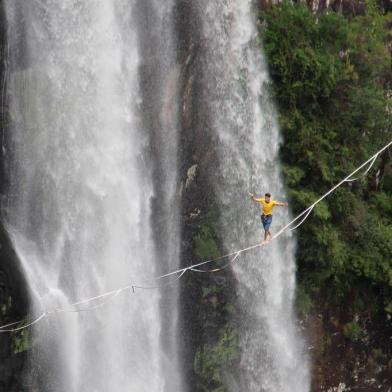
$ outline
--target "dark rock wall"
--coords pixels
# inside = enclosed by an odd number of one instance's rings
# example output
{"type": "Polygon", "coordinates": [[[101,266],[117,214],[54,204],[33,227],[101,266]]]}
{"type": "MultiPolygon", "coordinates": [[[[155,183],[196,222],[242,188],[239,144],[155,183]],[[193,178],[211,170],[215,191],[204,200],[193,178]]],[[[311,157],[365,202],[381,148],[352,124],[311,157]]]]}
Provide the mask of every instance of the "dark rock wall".
{"type": "MultiPolygon", "coordinates": [[[[4,195],[7,187],[7,127],[8,121],[7,100],[5,95],[7,78],[6,72],[7,52],[7,35],[3,2],[0,0],[0,106],[0,133],[1,137],[0,184],[1,216],[0,227],[0,326],[9,323],[26,318],[28,311],[28,303],[27,286],[19,267],[18,261],[6,231],[3,224],[4,212],[7,207],[7,201],[4,195]]],[[[23,375],[26,364],[26,348],[28,335],[19,333],[0,333],[0,392],[23,391],[23,375]]]]}
{"type": "MultiPolygon", "coordinates": [[[[18,261],[5,231],[2,227],[0,230],[0,324],[2,325],[19,320],[24,319],[28,311],[28,303],[26,289],[26,283],[18,267],[18,261]]],[[[23,375],[26,364],[26,350],[28,336],[23,333],[17,332],[15,333],[0,333],[0,391],[23,391],[22,387],[24,379],[23,375]]]]}
{"type": "Polygon", "coordinates": [[[373,392],[377,391],[388,392],[392,384],[391,345],[390,341],[392,334],[391,324],[385,318],[385,314],[371,315],[371,311],[364,313],[355,313],[349,303],[342,303],[341,307],[336,307],[332,309],[321,295],[316,307],[301,319],[306,332],[312,369],[312,392],[330,391],[340,386],[341,391],[360,391],[373,392]]]}
{"type": "MultiPolygon", "coordinates": [[[[219,240],[214,225],[218,220],[219,214],[212,185],[216,178],[215,169],[218,157],[214,148],[214,138],[210,131],[206,92],[203,72],[205,57],[205,43],[200,35],[200,23],[198,19],[197,2],[186,0],[178,0],[176,10],[176,27],[179,40],[179,61],[181,65],[181,84],[179,105],[181,109],[179,167],[181,202],[181,262],[184,267],[201,260],[201,247],[205,246],[212,251],[219,247],[219,240]]],[[[227,311],[227,305],[233,302],[233,289],[234,279],[230,271],[226,270],[215,274],[188,272],[181,282],[181,331],[181,343],[183,348],[184,378],[187,382],[190,392],[216,388],[221,383],[208,380],[205,373],[196,365],[196,357],[200,357],[203,348],[213,347],[218,341],[222,330],[227,327],[231,317],[227,311]]]]}

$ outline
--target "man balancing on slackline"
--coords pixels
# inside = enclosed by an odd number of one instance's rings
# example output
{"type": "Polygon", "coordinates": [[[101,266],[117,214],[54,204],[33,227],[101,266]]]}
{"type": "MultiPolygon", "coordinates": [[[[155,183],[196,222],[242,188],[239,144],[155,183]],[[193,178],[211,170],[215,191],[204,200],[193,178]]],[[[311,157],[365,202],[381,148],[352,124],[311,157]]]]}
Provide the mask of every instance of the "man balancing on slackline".
{"type": "Polygon", "coordinates": [[[262,243],[264,244],[272,238],[272,235],[270,230],[270,226],[272,222],[272,213],[275,206],[288,206],[288,202],[282,203],[271,199],[271,194],[266,192],[265,197],[260,198],[256,198],[251,192],[249,195],[254,202],[259,202],[261,209],[261,218],[265,233],[264,234],[264,239],[262,243]]]}

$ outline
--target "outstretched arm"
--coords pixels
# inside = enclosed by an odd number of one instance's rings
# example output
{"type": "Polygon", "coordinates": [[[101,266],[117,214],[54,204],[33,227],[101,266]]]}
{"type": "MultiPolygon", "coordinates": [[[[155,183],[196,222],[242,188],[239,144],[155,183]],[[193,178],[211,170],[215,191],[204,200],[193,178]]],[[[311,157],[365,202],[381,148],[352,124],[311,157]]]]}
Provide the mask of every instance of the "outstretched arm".
{"type": "Polygon", "coordinates": [[[249,192],[248,193],[249,197],[250,195],[251,201],[252,199],[255,203],[256,202],[260,201],[260,199],[255,197],[254,194],[253,194],[249,192]]]}
{"type": "Polygon", "coordinates": [[[279,206],[288,206],[288,203],[286,202],[276,202],[276,205],[279,206]]]}

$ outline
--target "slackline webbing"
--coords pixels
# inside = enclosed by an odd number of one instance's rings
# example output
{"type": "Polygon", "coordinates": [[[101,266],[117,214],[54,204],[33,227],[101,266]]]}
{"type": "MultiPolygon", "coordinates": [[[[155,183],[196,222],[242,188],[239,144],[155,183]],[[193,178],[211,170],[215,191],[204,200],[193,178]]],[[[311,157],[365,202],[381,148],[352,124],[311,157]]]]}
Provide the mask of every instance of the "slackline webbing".
{"type": "Polygon", "coordinates": [[[392,140],[357,168],[308,207],[283,227],[266,243],[259,243],[243,249],[237,250],[219,257],[203,261],[175,271],[170,272],[155,278],[156,281],[164,279],[172,276],[176,276],[173,280],[164,283],[147,286],[132,284],[89,298],[70,304],[65,308],[58,307],[51,310],[46,310],[36,318],[30,320],[27,318],[23,320],[0,326],[0,333],[11,332],[16,332],[32,326],[39,322],[51,314],[62,312],[81,312],[93,310],[103,306],[123,292],[129,291],[134,293],[136,289],[152,290],[171,285],[183,277],[187,271],[202,273],[212,273],[220,271],[228,267],[238,259],[241,253],[247,252],[256,248],[269,245],[269,243],[282,235],[285,231],[293,231],[303,224],[315,207],[318,204],[345,183],[356,181],[367,175],[382,152],[392,145],[392,140]],[[223,267],[207,270],[200,269],[202,266],[228,258],[232,258],[223,267]],[[356,177],[352,177],[366,166],[368,166],[364,173],[356,177]],[[92,306],[84,308],[78,306],[92,304],[92,306]],[[10,327],[17,325],[14,329],[10,327]],[[99,299],[100,303],[96,303],[99,299]]]}

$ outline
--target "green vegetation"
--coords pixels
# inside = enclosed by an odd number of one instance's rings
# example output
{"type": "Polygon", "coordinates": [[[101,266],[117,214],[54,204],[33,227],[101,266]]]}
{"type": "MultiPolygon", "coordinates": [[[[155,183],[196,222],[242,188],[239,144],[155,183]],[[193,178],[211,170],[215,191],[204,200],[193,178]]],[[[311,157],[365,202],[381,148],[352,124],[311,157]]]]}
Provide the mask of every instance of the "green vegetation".
{"type": "Polygon", "coordinates": [[[343,333],[345,337],[353,341],[359,340],[363,337],[365,333],[360,326],[356,321],[353,321],[348,323],[343,326],[343,333]]]}
{"type": "Polygon", "coordinates": [[[9,295],[4,303],[0,305],[0,313],[3,317],[7,315],[12,306],[12,299],[9,295]]]}
{"type": "Polygon", "coordinates": [[[214,238],[214,234],[209,226],[203,225],[200,230],[195,236],[194,240],[195,244],[195,254],[202,260],[210,259],[212,258],[216,258],[220,256],[218,245],[216,239],[214,238]]]}
{"type": "Polygon", "coordinates": [[[202,391],[215,392],[222,392],[225,390],[222,384],[224,371],[228,371],[230,365],[237,355],[238,339],[236,333],[228,324],[219,331],[219,338],[217,342],[211,345],[207,344],[202,347],[196,354],[194,360],[194,371],[199,377],[202,391]]]}
{"type": "MultiPolygon", "coordinates": [[[[188,319],[196,337],[192,351],[193,360],[192,368],[196,383],[195,390],[214,392],[224,392],[224,378],[234,362],[238,360],[238,342],[236,321],[237,317],[237,312],[235,295],[232,289],[234,282],[232,272],[228,269],[214,274],[199,274],[187,275],[187,293],[194,296],[188,319]]],[[[219,257],[222,253],[220,233],[219,208],[212,203],[205,207],[200,207],[199,213],[191,218],[190,234],[192,251],[198,260],[205,260],[219,257]]],[[[222,266],[228,261],[226,259],[200,268],[206,270],[222,266]]]]}
{"type": "Polygon", "coordinates": [[[217,225],[218,217],[214,209],[213,211],[207,212],[206,216],[202,218],[199,224],[199,228],[193,238],[194,242],[194,247],[196,256],[203,260],[216,258],[221,255],[218,244],[219,244],[219,238],[218,240],[216,225],[217,225]]]}
{"type": "MultiPolygon", "coordinates": [[[[10,334],[11,338],[9,342],[10,342],[10,346],[13,353],[16,354],[27,350],[31,347],[30,334],[28,329],[24,329],[10,334]]],[[[0,306],[0,314],[3,318],[7,316],[12,308],[12,297],[8,296],[4,302],[0,306]]],[[[20,326],[24,323],[22,323],[17,326],[20,326]]]]}
{"type": "MultiPolygon", "coordinates": [[[[383,15],[374,3],[369,2],[367,14],[347,19],[333,11],[316,16],[305,6],[284,1],[261,14],[261,33],[273,82],[271,88],[279,110],[280,123],[284,138],[281,153],[285,178],[289,189],[294,212],[298,213],[381,147],[392,139],[392,102],[386,91],[392,88],[391,71],[391,56],[388,50],[388,30],[385,26],[392,21],[391,14],[383,15]]],[[[298,232],[299,243],[297,256],[300,286],[298,301],[307,312],[312,304],[309,297],[316,298],[322,293],[332,307],[354,298],[356,310],[383,313],[387,319],[392,311],[392,167],[389,152],[379,158],[369,176],[341,188],[317,208],[298,232]]],[[[354,339],[358,332],[354,324],[345,326],[345,334],[354,339]]]]}
{"type": "Polygon", "coordinates": [[[307,294],[302,285],[298,285],[297,290],[296,300],[296,304],[297,308],[300,312],[305,314],[309,312],[313,307],[314,306],[312,300],[309,295],[310,294],[307,294]]]}
{"type": "Polygon", "coordinates": [[[27,350],[31,348],[31,340],[30,333],[28,329],[23,330],[12,333],[11,343],[11,347],[14,354],[20,353],[27,350]]]}

